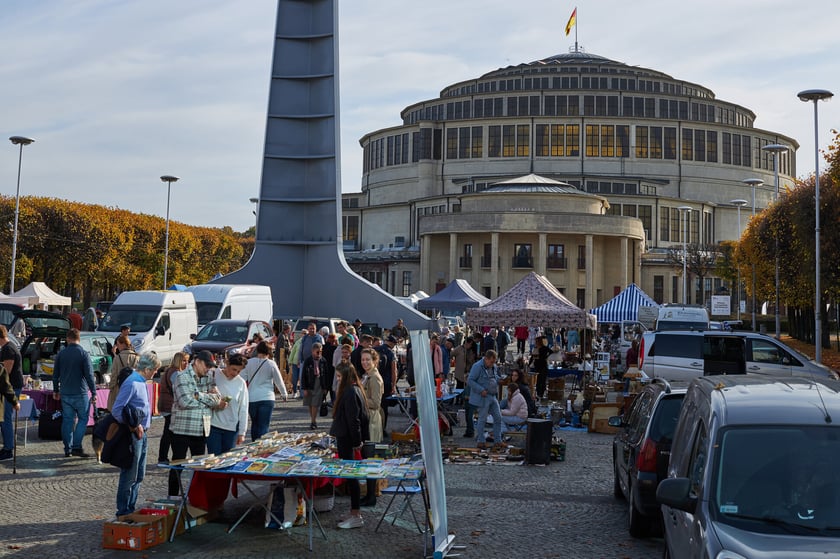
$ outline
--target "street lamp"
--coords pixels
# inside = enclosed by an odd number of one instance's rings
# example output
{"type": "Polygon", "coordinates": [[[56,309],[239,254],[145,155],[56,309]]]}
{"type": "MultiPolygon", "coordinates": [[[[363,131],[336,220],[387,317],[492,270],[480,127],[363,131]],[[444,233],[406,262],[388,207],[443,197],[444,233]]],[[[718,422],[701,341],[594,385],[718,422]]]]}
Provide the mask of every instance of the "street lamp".
{"type": "MultiPolygon", "coordinates": [[[[774,237],[775,251],[775,339],[780,340],[780,281],[779,258],[778,235],[778,231],[776,231],[774,237]]],[[[780,193],[779,170],[779,158],[780,154],[789,150],[789,147],[779,144],[769,144],[762,147],[763,150],[772,153],[774,157],[774,169],[775,187],[774,202],[778,202],[780,193]]]]}
{"type": "Polygon", "coordinates": [[[683,229],[684,233],[683,236],[683,295],[682,299],[683,304],[687,304],[687,250],[688,220],[688,214],[693,209],[689,206],[681,206],[677,208],[681,213],[684,222],[683,229]]]}
{"type": "Polygon", "coordinates": [[[817,89],[803,90],[797,94],[800,100],[804,102],[813,101],[814,105],[815,167],[815,284],[815,361],[821,364],[821,345],[822,339],[821,316],[821,305],[820,258],[820,218],[819,157],[818,118],[818,101],[833,98],[833,93],[827,90],[817,89]]]}
{"type": "MultiPolygon", "coordinates": [[[[738,235],[739,241],[742,234],[741,223],[741,208],[747,205],[748,201],[741,199],[736,199],[729,202],[737,207],[738,221],[738,235]]],[[[740,270],[740,266],[736,265],[737,273],[738,306],[737,315],[737,320],[741,320],[740,311],[740,306],[742,290],[741,287],[740,270]]]]}
{"type": "Polygon", "coordinates": [[[166,221],[165,246],[165,260],[164,265],[163,288],[165,290],[167,289],[168,269],[169,236],[169,222],[170,202],[171,184],[178,181],[180,177],[168,175],[160,176],[160,180],[167,183],[167,198],[166,221]]]}
{"type": "MultiPolygon", "coordinates": [[[[756,305],[755,293],[756,289],[756,272],[755,263],[753,260],[752,267],[752,276],[751,287],[752,291],[751,302],[751,308],[752,330],[756,331],[757,324],[755,311],[756,305]]],[[[752,217],[754,218],[756,214],[756,187],[764,184],[763,179],[753,178],[745,179],[742,182],[751,186],[752,188],[752,217]]]]}
{"type": "Polygon", "coordinates": [[[22,151],[24,146],[29,145],[35,141],[34,139],[21,136],[13,136],[9,138],[13,145],[19,145],[19,161],[17,179],[13,233],[13,239],[11,263],[10,278],[10,288],[9,295],[12,295],[15,291],[16,260],[18,235],[19,217],[20,183],[22,156],[22,151]]]}

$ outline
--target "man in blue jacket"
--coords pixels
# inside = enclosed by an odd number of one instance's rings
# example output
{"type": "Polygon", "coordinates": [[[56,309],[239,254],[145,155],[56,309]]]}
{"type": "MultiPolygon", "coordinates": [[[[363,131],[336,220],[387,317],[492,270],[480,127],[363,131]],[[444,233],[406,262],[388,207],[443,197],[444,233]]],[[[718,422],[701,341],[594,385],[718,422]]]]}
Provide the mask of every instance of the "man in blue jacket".
{"type": "Polygon", "coordinates": [[[499,378],[496,366],[497,353],[493,350],[489,350],[484,353],[484,357],[473,365],[470,371],[467,382],[470,390],[469,404],[478,410],[478,417],[476,425],[476,441],[482,445],[486,442],[484,429],[488,414],[492,416],[493,424],[494,442],[501,442],[501,415],[498,397],[498,382],[499,378]]]}
{"type": "Polygon", "coordinates": [[[53,386],[53,398],[62,404],[62,439],[64,443],[65,456],[90,457],[83,449],[82,443],[90,413],[90,400],[95,402],[96,388],[90,357],[87,351],[80,346],[80,331],[72,327],[66,334],[67,346],[57,354],[54,363],[53,386]],[[88,399],[88,392],[92,395],[88,399]]]}

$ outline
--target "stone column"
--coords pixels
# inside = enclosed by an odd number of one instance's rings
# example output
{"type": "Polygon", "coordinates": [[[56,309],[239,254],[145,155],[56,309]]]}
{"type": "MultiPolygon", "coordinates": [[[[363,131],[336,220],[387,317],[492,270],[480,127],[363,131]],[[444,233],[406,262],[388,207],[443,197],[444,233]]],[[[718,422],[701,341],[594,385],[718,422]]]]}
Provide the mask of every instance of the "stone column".
{"type": "Polygon", "coordinates": [[[585,235],[586,268],[585,285],[586,296],[585,294],[586,309],[595,308],[594,273],[594,256],[593,235],[585,235]]]}
{"type": "Polygon", "coordinates": [[[547,233],[539,233],[538,241],[538,245],[536,253],[534,266],[536,273],[544,276],[546,272],[547,244],[547,233]]]}
{"type": "Polygon", "coordinates": [[[499,233],[494,231],[491,235],[491,261],[490,265],[491,271],[491,294],[490,299],[496,298],[499,294],[499,276],[500,272],[499,267],[499,233]]]}
{"type": "Polygon", "coordinates": [[[420,289],[429,293],[435,293],[430,279],[431,239],[430,235],[426,234],[421,236],[420,240],[421,242],[420,284],[421,283],[420,289]]]}
{"type": "Polygon", "coordinates": [[[449,233],[449,276],[446,282],[450,282],[458,277],[458,237],[457,233],[449,233]]]}
{"type": "Polygon", "coordinates": [[[631,263],[628,260],[628,237],[621,237],[620,242],[620,260],[621,264],[620,285],[621,289],[626,288],[629,284],[629,277],[628,272],[631,263]]]}

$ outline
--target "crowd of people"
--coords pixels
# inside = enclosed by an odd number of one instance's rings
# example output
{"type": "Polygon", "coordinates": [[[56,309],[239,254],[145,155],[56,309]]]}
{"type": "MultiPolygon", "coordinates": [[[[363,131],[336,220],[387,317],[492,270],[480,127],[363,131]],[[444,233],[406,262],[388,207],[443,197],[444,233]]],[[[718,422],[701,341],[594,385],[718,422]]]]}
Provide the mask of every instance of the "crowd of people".
{"type": "MultiPolygon", "coordinates": [[[[389,396],[396,394],[400,371],[411,386],[414,382],[412,351],[405,326],[401,320],[380,337],[359,333],[355,325],[338,322],[335,333],[312,322],[295,335],[288,323],[276,328],[273,340],[254,339],[245,352],[223,356],[224,363],[208,351],[177,353],[159,379],[158,412],[165,418],[156,462],[163,464],[207,453],[220,454],[244,443],[248,434],[253,442],[268,433],[277,399],[299,399],[309,414],[311,430],[319,429],[319,418],[331,417],[330,433],[335,436],[339,458],[358,458],[364,441],[377,442],[387,439],[389,396]]],[[[459,400],[465,408],[466,424],[465,437],[474,438],[479,445],[500,441],[505,430],[519,426],[537,413],[536,401],[544,395],[552,339],[533,329],[518,329],[494,328],[471,334],[458,327],[430,335],[429,354],[435,378],[452,382],[463,391],[459,400]],[[500,401],[500,387],[505,381],[498,365],[507,362],[507,396],[500,401]],[[532,367],[537,374],[536,393],[532,394],[527,374],[532,367]],[[487,437],[484,426],[492,416],[492,438],[487,437]],[[516,351],[509,350],[515,338],[516,351]]],[[[127,331],[115,340],[109,399],[110,421],[130,439],[130,459],[120,463],[117,502],[117,515],[134,512],[139,487],[145,475],[148,429],[153,411],[144,384],[155,376],[161,365],[154,353],[136,353],[127,331]]],[[[82,444],[91,404],[96,399],[96,387],[89,359],[79,344],[79,330],[74,328],[67,332],[67,347],[55,356],[54,398],[60,401],[63,413],[62,436],[66,456],[89,457],[82,444]]],[[[0,378],[0,393],[6,401],[5,415],[16,406],[14,376],[3,372],[16,370],[14,353],[5,349],[5,333],[0,326],[0,359],[4,366],[0,378]]],[[[351,501],[350,516],[339,524],[340,529],[363,526],[361,507],[376,505],[375,486],[370,486],[363,500],[356,480],[347,482],[351,501]]],[[[171,469],[168,486],[170,498],[181,498],[182,490],[179,470],[171,469]]],[[[4,428],[4,446],[0,459],[7,454],[4,428]]]]}

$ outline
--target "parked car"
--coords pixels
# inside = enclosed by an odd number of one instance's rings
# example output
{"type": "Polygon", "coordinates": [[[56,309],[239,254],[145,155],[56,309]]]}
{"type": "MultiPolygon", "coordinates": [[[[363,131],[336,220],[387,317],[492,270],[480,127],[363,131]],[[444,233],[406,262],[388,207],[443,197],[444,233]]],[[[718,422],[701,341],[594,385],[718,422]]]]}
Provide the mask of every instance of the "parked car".
{"type": "Polygon", "coordinates": [[[244,320],[222,319],[212,321],[207,324],[193,337],[192,341],[185,349],[193,354],[203,350],[207,350],[214,354],[227,356],[232,353],[239,353],[245,350],[247,342],[257,333],[267,340],[273,336],[272,328],[267,322],[256,320],[244,320]]]}
{"type": "MultiPolygon", "coordinates": [[[[26,375],[37,375],[42,380],[51,380],[55,355],[66,346],[66,335],[71,326],[69,320],[60,314],[41,310],[22,310],[17,313],[15,323],[21,332],[27,333],[20,348],[22,359],[22,372],[26,375]]],[[[80,344],[89,354],[97,385],[108,381],[106,375],[112,361],[110,340],[107,336],[96,332],[80,332],[80,344]]]]}
{"type": "MultiPolygon", "coordinates": [[[[306,316],[298,318],[291,331],[296,335],[302,330],[306,330],[309,324],[313,322],[316,324],[316,330],[319,331],[324,326],[328,327],[331,333],[336,333],[337,331],[336,325],[344,320],[339,318],[331,318],[321,317],[306,316]]],[[[360,335],[365,332],[356,332],[360,335]]]]}
{"type": "Polygon", "coordinates": [[[80,332],[80,345],[89,353],[94,374],[97,384],[103,384],[109,381],[108,374],[113,358],[111,351],[113,339],[98,332],[80,332]]]}
{"type": "Polygon", "coordinates": [[[829,368],[815,362],[775,339],[759,333],[740,331],[652,331],[643,333],[640,351],[639,368],[649,376],[688,381],[701,375],[752,373],[771,375],[837,378],[837,374],[829,368]]]}
{"type": "Polygon", "coordinates": [[[660,481],[666,477],[671,447],[679,413],[688,385],[673,386],[663,379],[654,379],[642,388],[625,416],[617,416],[609,418],[609,424],[620,428],[613,441],[614,493],[616,497],[626,499],[629,505],[629,532],[634,537],[648,537],[657,528],[661,526],[661,516],[660,507],[656,499],[656,490],[660,481]]]}
{"type": "Polygon", "coordinates": [[[656,495],[664,512],[665,558],[751,558],[755,557],[840,558],[840,470],[835,466],[840,450],[840,423],[834,423],[833,418],[840,417],[840,382],[822,378],[778,378],[756,375],[728,375],[697,378],[691,383],[684,400],[673,443],[667,478],[660,482],[656,495]]]}

